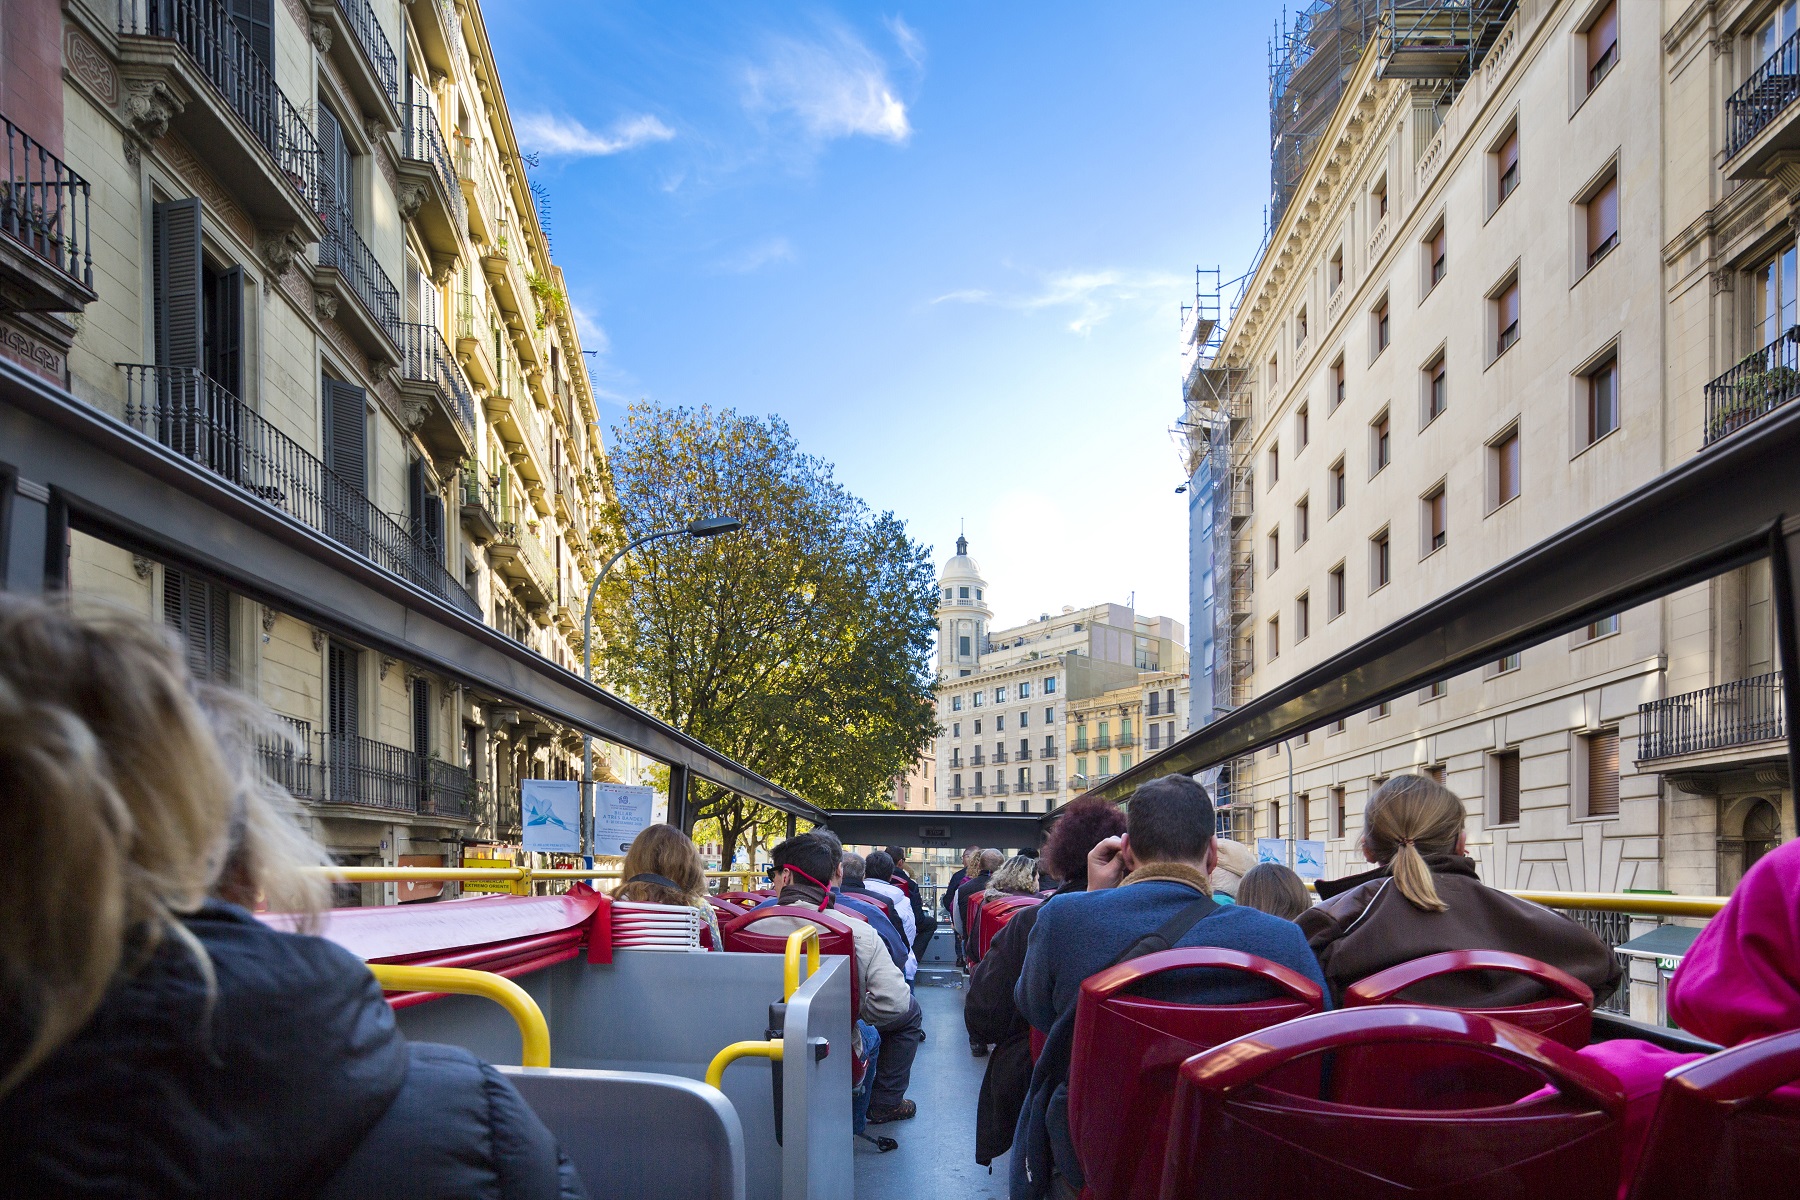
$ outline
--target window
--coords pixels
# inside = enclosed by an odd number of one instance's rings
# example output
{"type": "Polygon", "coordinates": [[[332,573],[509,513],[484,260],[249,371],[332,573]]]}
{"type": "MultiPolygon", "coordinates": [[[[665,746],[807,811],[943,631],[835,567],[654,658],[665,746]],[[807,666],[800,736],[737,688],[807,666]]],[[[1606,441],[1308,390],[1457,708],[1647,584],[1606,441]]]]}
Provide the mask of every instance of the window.
{"type": "Polygon", "coordinates": [[[966,635],[959,636],[959,657],[969,657],[971,654],[971,638],[966,635]]]}
{"type": "Polygon", "coordinates": [[[1112,775],[1110,755],[1102,754],[1097,756],[1097,762],[1098,774],[1103,778],[1112,775]]]}
{"type": "Polygon", "coordinates": [[[1296,599],[1295,636],[1296,643],[1306,640],[1310,633],[1310,599],[1309,594],[1303,594],[1296,599]]]}
{"type": "Polygon", "coordinates": [[[1347,484],[1344,458],[1339,457],[1329,469],[1328,486],[1329,515],[1333,515],[1345,506],[1347,498],[1347,484]]]}
{"type": "Polygon", "coordinates": [[[1494,675],[1499,675],[1518,670],[1522,662],[1522,657],[1520,653],[1515,652],[1496,661],[1492,669],[1494,675]]]}
{"type": "Polygon", "coordinates": [[[1338,406],[1342,404],[1346,396],[1346,375],[1344,358],[1340,355],[1332,364],[1330,368],[1330,411],[1335,411],[1338,406]]]}
{"type": "Polygon", "coordinates": [[[1585,35],[1587,91],[1592,92],[1616,64],[1619,56],[1617,36],[1617,5],[1615,0],[1603,8],[1590,24],[1585,35]]]}
{"type": "Polygon", "coordinates": [[[1347,727],[1347,723],[1345,719],[1340,719],[1332,723],[1329,729],[1329,734],[1339,734],[1344,733],[1347,727]]]}
{"type": "Polygon", "coordinates": [[[1148,749],[1153,752],[1161,748],[1161,728],[1159,724],[1152,723],[1148,727],[1148,749]]]}
{"type": "Polygon", "coordinates": [[[1424,291],[1429,292],[1443,279],[1447,269],[1447,241],[1444,224],[1440,221],[1424,243],[1426,287],[1424,291]]]}
{"type": "Polygon", "coordinates": [[[1333,787],[1330,792],[1331,804],[1329,837],[1340,838],[1345,836],[1346,799],[1346,789],[1342,787],[1333,787]]]}
{"type": "Polygon", "coordinates": [[[1494,153],[1496,176],[1496,207],[1504,202],[1517,188],[1520,181],[1519,148],[1518,132],[1515,125],[1505,136],[1494,153]]]}
{"type": "Polygon", "coordinates": [[[1493,294],[1492,302],[1494,321],[1494,358],[1502,355],[1518,341],[1520,329],[1520,287],[1516,274],[1493,294]]]}
{"type": "Polygon", "coordinates": [[[1303,449],[1310,443],[1310,424],[1309,405],[1302,404],[1296,409],[1295,422],[1296,451],[1303,449]]]}
{"type": "Polygon", "coordinates": [[[1054,756],[1055,750],[1054,735],[1046,734],[1044,739],[1043,754],[1046,757],[1054,756]]]}
{"type": "Polygon", "coordinates": [[[1520,490],[1520,444],[1518,426],[1514,425],[1489,444],[1490,510],[1499,508],[1518,497],[1520,490]]]}
{"type": "Polygon", "coordinates": [[[1582,381],[1582,390],[1585,395],[1585,418],[1586,442],[1590,445],[1616,430],[1620,423],[1617,354],[1609,356],[1597,366],[1588,371],[1582,381]]]}
{"type": "Polygon", "coordinates": [[[1279,529],[1269,531],[1267,536],[1268,552],[1268,573],[1272,575],[1279,569],[1280,547],[1280,536],[1279,529]]]}
{"type": "Polygon", "coordinates": [[[985,703],[986,691],[977,691],[972,694],[972,707],[982,707],[985,703]]]}
{"type": "Polygon", "coordinates": [[[1347,580],[1345,564],[1340,563],[1328,572],[1328,606],[1327,610],[1328,620],[1334,620],[1346,611],[1347,597],[1347,580]]]}
{"type": "Polygon", "coordinates": [[[1391,578],[1391,559],[1389,530],[1384,528],[1370,540],[1370,592],[1378,590],[1388,584],[1391,578]]]}
{"type": "Polygon", "coordinates": [[[961,711],[963,707],[963,696],[959,694],[952,697],[951,706],[953,711],[961,711]]]}
{"type": "Polygon", "coordinates": [[[969,599],[970,593],[970,589],[967,587],[960,587],[958,590],[960,599],[965,601],[969,599]]]}
{"type": "Polygon", "coordinates": [[[982,723],[979,718],[974,720],[972,728],[973,734],[979,736],[982,732],[982,723]]]}
{"type": "Polygon", "coordinates": [[[1582,641],[1589,642],[1616,634],[1620,631],[1620,617],[1618,613],[1586,625],[1582,633],[1582,641]]]}
{"type": "MultiPolygon", "coordinates": [[[[1279,800],[1271,801],[1270,812],[1270,837],[1277,838],[1282,838],[1281,804],[1279,800]]],[[[1279,747],[1274,749],[1279,753],[1279,747]]]]}
{"type": "Polygon", "coordinates": [[[1585,211],[1587,267],[1591,269],[1618,245],[1619,237],[1618,180],[1615,174],[1608,177],[1589,197],[1583,206],[1585,211]]]}
{"type": "Polygon", "coordinates": [[[1278,616],[1269,618],[1267,635],[1268,657],[1271,661],[1279,656],[1281,647],[1280,628],[1280,618],[1278,616]]]}
{"type": "Polygon", "coordinates": [[[1308,323],[1307,310],[1303,307],[1298,310],[1295,320],[1295,344],[1297,348],[1302,346],[1306,343],[1308,336],[1308,323]]]}
{"type": "MultiPolygon", "coordinates": [[[[1044,720],[1046,725],[1053,725],[1055,718],[1055,709],[1052,707],[1046,707],[1044,713],[1044,720]]],[[[1053,688],[1046,686],[1046,691],[1053,691],[1053,688]]]]}
{"type": "MultiPolygon", "coordinates": [[[[1007,811],[1007,801],[996,801],[995,811],[998,812],[1003,813],[1007,811]]],[[[997,783],[1003,781],[997,780],[997,783]]]]}
{"type": "Polygon", "coordinates": [[[1753,37],[1754,62],[1758,64],[1764,63],[1796,33],[1797,3],[1793,0],[1782,0],[1753,37]]]}
{"type": "Polygon", "coordinates": [[[1271,490],[1278,483],[1280,474],[1280,450],[1278,442],[1272,443],[1267,453],[1268,467],[1268,486],[1271,490]]]}
{"type": "Polygon", "coordinates": [[[1423,529],[1425,536],[1424,555],[1429,555],[1444,547],[1447,542],[1447,496],[1445,484],[1440,483],[1422,498],[1423,529]]]}
{"type": "Polygon", "coordinates": [[[1493,801],[1490,811],[1490,823],[1500,825],[1518,824],[1520,817],[1520,755],[1516,749],[1496,753],[1490,756],[1491,793],[1493,801]]]}
{"type": "Polygon", "coordinates": [[[1384,409],[1371,425],[1370,456],[1370,476],[1378,475],[1391,461],[1391,425],[1388,412],[1384,409]]]}
{"type": "Polygon", "coordinates": [[[1447,681],[1437,681],[1422,689],[1419,696],[1420,702],[1428,702],[1443,698],[1447,693],[1447,681]]]}
{"type": "Polygon", "coordinates": [[[1441,353],[1425,367],[1423,372],[1424,410],[1423,425],[1429,425],[1444,413],[1447,407],[1447,390],[1445,356],[1441,353]]]}
{"type": "Polygon", "coordinates": [[[1004,724],[1005,714],[996,714],[994,721],[994,727],[996,732],[1000,732],[1004,731],[1004,724]]]}
{"type": "Polygon", "coordinates": [[[1302,497],[1295,505],[1295,522],[1296,546],[1304,546],[1310,539],[1310,506],[1308,497],[1302,497]]]}
{"type": "Polygon", "coordinates": [[[1389,211],[1387,175],[1383,174],[1376,181],[1370,191],[1374,216],[1377,221],[1386,217],[1389,211]]]}
{"type": "MultiPolygon", "coordinates": [[[[1017,685],[1018,691],[1018,699],[1022,701],[1031,698],[1031,681],[1022,681],[1017,685]]],[[[1024,723],[1024,714],[1021,714],[1021,724],[1024,723]]]]}
{"type": "Polygon", "coordinates": [[[1384,295],[1372,311],[1373,356],[1379,356],[1389,345],[1390,338],[1389,299],[1384,295]]]}
{"type": "Polygon", "coordinates": [[[1796,278],[1796,248],[1790,244],[1751,272],[1752,344],[1746,350],[1754,350],[1774,344],[1796,323],[1796,292],[1800,287],[1796,278]]]}
{"type": "Polygon", "coordinates": [[[1269,388],[1272,394],[1279,385],[1279,371],[1278,356],[1271,355],[1267,367],[1267,376],[1269,388]]]}
{"type": "Polygon", "coordinates": [[[1160,707],[1161,693],[1156,690],[1150,690],[1148,697],[1148,715],[1153,716],[1160,715],[1160,707]]]}
{"type": "Polygon", "coordinates": [[[1327,284],[1329,293],[1334,294],[1342,286],[1344,279],[1344,260],[1343,249],[1340,244],[1334,251],[1329,261],[1327,271],[1327,284]]]}
{"type": "MultiPolygon", "coordinates": [[[[1391,703],[1385,701],[1369,710],[1369,721],[1374,721],[1388,717],[1391,712],[1391,703]]],[[[1378,789],[1380,783],[1385,783],[1385,778],[1378,781],[1371,781],[1374,788],[1378,789]]]]}
{"type": "Polygon", "coordinates": [[[1021,710],[1018,714],[1018,725],[1021,729],[1029,727],[1029,710],[1021,710]]]}
{"type": "Polygon", "coordinates": [[[1588,817],[1616,816],[1619,811],[1619,758],[1618,733],[1615,728],[1583,736],[1586,779],[1584,815],[1588,817]]]}
{"type": "Polygon", "coordinates": [[[178,632],[189,668],[197,678],[228,684],[231,674],[230,594],[225,588],[166,566],[163,581],[164,620],[178,632]]]}
{"type": "Polygon", "coordinates": [[[997,686],[994,691],[994,702],[997,704],[1002,704],[1006,702],[1007,698],[1007,689],[1003,686],[997,686]]]}
{"type": "Polygon", "coordinates": [[[1311,829],[1310,812],[1310,797],[1308,793],[1300,793],[1295,800],[1294,828],[1296,837],[1302,839],[1309,838],[1311,829]]]}

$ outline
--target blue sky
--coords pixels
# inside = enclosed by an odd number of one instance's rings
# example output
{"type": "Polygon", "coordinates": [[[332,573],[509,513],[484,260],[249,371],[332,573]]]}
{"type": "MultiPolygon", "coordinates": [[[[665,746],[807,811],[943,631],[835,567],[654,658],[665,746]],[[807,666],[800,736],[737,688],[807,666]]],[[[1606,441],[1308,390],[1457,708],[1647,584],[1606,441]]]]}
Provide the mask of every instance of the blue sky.
{"type": "Polygon", "coordinates": [[[843,483],[878,508],[894,510],[942,562],[964,520],[1001,623],[1135,594],[1140,611],[1186,617],[1186,507],[1171,426],[1179,412],[1178,306],[1192,302],[1196,263],[1242,271],[1259,241],[1267,189],[1266,44],[1281,8],[1275,2],[944,4],[914,9],[736,3],[639,4],[517,0],[484,8],[513,118],[548,193],[555,255],[565,270],[609,424],[629,402],[727,406],[785,417],[804,448],[833,462],[843,483]]]}

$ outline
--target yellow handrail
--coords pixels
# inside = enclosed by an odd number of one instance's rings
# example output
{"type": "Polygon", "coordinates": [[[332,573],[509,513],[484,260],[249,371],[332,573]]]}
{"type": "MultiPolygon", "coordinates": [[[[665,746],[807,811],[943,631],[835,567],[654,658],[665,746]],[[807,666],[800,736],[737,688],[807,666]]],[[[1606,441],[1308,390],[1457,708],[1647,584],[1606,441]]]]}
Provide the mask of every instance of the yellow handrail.
{"type": "Polygon", "coordinates": [[[1722,896],[1698,896],[1509,890],[1509,894],[1548,907],[1610,912],[1649,916],[1684,917],[1711,917],[1721,910],[1730,897],[1722,896]]]}
{"type": "Polygon", "coordinates": [[[716,1054],[707,1068],[705,1082],[716,1089],[721,1088],[723,1075],[727,1067],[733,1062],[745,1057],[761,1057],[776,1061],[783,1060],[783,1041],[779,1039],[765,1041],[742,1041],[729,1044],[716,1054]]]}
{"type": "Polygon", "coordinates": [[[791,999],[801,983],[799,972],[800,950],[803,944],[807,950],[808,977],[816,973],[820,965],[820,933],[816,926],[808,924],[792,932],[786,941],[784,971],[784,1001],[791,999]]]}
{"type": "Polygon", "coordinates": [[[550,1036],[546,1020],[536,1001],[522,988],[511,980],[494,973],[460,968],[426,967],[371,963],[369,969],[384,990],[454,993],[487,997],[501,1004],[519,1025],[522,1046],[521,1063],[527,1067],[549,1067],[551,1062],[550,1036]]]}
{"type": "MultiPolygon", "coordinates": [[[[448,867],[365,867],[334,866],[316,868],[334,881],[354,883],[505,880],[510,881],[623,879],[623,873],[618,870],[593,870],[565,868],[500,867],[496,868],[448,867]]],[[[758,871],[706,871],[706,877],[735,880],[747,884],[761,876],[758,871]]]]}

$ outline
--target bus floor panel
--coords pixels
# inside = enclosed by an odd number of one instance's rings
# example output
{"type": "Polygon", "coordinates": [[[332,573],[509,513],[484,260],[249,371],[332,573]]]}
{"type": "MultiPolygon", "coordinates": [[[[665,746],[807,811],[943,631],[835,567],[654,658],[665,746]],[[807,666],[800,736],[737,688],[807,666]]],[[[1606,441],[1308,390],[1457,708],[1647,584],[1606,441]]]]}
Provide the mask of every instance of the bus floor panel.
{"type": "Polygon", "coordinates": [[[917,1051],[907,1095],[918,1104],[918,1115],[910,1120],[870,1126],[868,1132],[894,1138],[900,1147],[885,1154],[860,1139],[855,1143],[856,1200],[913,1200],[935,1196],[987,1200],[1005,1197],[1009,1157],[1003,1156],[992,1163],[992,1173],[974,1161],[975,1111],[986,1059],[971,1056],[963,1016],[964,991],[961,986],[919,986],[914,993],[921,1007],[927,1038],[917,1051]]]}

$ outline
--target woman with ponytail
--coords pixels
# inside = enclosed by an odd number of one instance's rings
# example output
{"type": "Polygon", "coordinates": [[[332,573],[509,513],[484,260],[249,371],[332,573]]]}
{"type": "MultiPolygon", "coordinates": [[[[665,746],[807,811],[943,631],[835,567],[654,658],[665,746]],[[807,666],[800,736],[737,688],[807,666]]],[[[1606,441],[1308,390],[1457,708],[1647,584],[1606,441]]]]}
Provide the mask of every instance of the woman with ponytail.
{"type": "MultiPolygon", "coordinates": [[[[1589,930],[1565,916],[1482,884],[1466,851],[1464,802],[1442,784],[1418,775],[1401,775],[1384,782],[1366,806],[1362,847],[1365,857],[1379,868],[1374,877],[1305,911],[1298,919],[1338,1000],[1347,986],[1390,967],[1437,952],[1482,949],[1516,953],[1559,967],[1592,987],[1597,1002],[1613,993],[1623,973],[1610,949],[1589,930]]],[[[1545,997],[1540,987],[1523,977],[1495,972],[1470,972],[1425,982],[1401,994],[1402,1000],[1451,1006],[1480,1007],[1528,1003],[1545,997]]]]}
{"type": "Polygon", "coordinates": [[[10,1195],[72,1197],[336,1197],[401,1195],[570,1198],[586,1194],[549,1133],[503,1076],[460,1048],[407,1043],[363,961],[324,938],[279,930],[250,912],[257,905],[283,912],[283,923],[310,930],[327,899],[323,850],[300,828],[293,800],[261,770],[257,742],[286,737],[270,713],[238,694],[194,680],[169,629],[126,615],[75,617],[65,606],[0,594],[0,839],[10,854],[0,877],[0,1150],[10,1195]]]}

